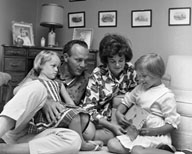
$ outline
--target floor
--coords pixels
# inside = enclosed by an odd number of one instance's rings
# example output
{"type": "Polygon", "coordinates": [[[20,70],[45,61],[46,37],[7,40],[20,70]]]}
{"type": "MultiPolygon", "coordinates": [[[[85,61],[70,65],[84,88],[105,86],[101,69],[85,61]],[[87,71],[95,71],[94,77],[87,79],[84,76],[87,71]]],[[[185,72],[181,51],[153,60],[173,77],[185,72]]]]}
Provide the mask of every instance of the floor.
{"type": "MultiPolygon", "coordinates": [[[[108,152],[108,150],[107,147],[104,146],[101,151],[87,151],[85,152],[85,151],[80,151],[79,154],[112,154],[112,153],[108,152]]],[[[113,154],[115,154],[113,153],[113,154]]]]}
{"type": "MultiPolygon", "coordinates": [[[[103,149],[101,151],[87,151],[85,152],[85,151],[81,151],[81,152],[79,152],[79,154],[112,154],[112,153],[111,153],[107,151],[107,147],[104,146],[103,149]]],[[[184,150],[182,152],[186,154],[192,154],[192,150],[189,151],[189,150],[184,150]]],[[[114,154],[114,153],[113,154],[114,154]]],[[[179,153],[178,154],[179,154],[179,153]]]]}

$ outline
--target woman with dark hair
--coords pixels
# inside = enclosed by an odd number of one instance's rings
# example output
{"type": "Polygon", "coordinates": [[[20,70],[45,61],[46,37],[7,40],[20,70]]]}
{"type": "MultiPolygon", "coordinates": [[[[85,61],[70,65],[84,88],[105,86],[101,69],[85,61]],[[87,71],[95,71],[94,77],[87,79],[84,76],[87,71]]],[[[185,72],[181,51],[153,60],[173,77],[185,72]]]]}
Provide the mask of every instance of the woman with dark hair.
{"type": "Polygon", "coordinates": [[[87,129],[84,134],[88,138],[95,140],[102,140],[106,146],[109,139],[115,136],[123,133],[123,129],[119,126],[111,123],[112,117],[112,108],[117,108],[118,104],[119,104],[122,97],[126,92],[130,92],[137,84],[136,77],[136,72],[133,66],[130,62],[133,56],[131,47],[127,40],[123,36],[116,34],[106,34],[100,43],[99,49],[99,53],[100,59],[103,64],[95,68],[89,80],[84,101],[83,107],[90,113],[92,122],[87,129]]]}

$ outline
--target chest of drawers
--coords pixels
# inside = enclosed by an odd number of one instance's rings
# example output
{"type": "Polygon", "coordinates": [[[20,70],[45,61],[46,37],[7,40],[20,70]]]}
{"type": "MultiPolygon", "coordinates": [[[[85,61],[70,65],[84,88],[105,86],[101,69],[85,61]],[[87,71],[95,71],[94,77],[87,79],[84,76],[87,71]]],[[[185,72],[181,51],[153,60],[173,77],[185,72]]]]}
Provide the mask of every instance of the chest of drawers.
{"type": "MultiPolygon", "coordinates": [[[[18,84],[27,74],[31,69],[33,66],[33,61],[35,57],[40,51],[45,50],[51,50],[57,52],[60,56],[62,62],[63,58],[63,50],[62,48],[58,48],[40,47],[30,47],[26,46],[20,47],[14,46],[2,45],[3,49],[3,65],[2,72],[6,72],[10,74],[12,77],[11,84],[13,88],[18,85],[18,84]]],[[[90,50],[89,55],[89,57],[87,65],[88,72],[92,72],[92,71],[96,66],[96,50],[90,50]]],[[[4,102],[4,96],[6,95],[4,92],[3,88],[1,88],[1,98],[0,102],[4,102]]]]}

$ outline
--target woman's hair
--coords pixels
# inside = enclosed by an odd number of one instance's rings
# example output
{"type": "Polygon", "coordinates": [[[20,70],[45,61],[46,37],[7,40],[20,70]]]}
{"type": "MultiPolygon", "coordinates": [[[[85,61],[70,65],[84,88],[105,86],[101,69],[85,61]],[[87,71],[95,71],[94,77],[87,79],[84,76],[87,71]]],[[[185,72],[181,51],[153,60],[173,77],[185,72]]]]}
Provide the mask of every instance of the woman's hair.
{"type": "Polygon", "coordinates": [[[42,69],[42,66],[47,62],[51,60],[53,56],[57,56],[59,60],[59,64],[60,63],[60,59],[57,53],[53,51],[48,50],[44,50],[42,51],[36,55],[35,59],[34,60],[34,65],[33,67],[36,75],[39,75],[42,69]]]}
{"type": "Polygon", "coordinates": [[[116,34],[108,34],[104,36],[104,37],[101,41],[99,47],[99,54],[101,62],[105,65],[109,64],[108,63],[108,57],[113,57],[114,55],[118,55],[120,56],[125,55],[125,58],[126,62],[129,62],[132,58],[133,57],[132,50],[127,40],[123,36],[116,34]]]}
{"type": "Polygon", "coordinates": [[[165,71],[165,65],[163,60],[161,56],[155,53],[150,53],[145,55],[144,55],[139,58],[135,63],[135,69],[137,70],[141,69],[141,70],[145,69],[150,73],[155,76],[157,76],[161,78],[164,75],[165,71]]]}
{"type": "Polygon", "coordinates": [[[67,53],[70,57],[71,53],[71,49],[75,43],[76,44],[77,44],[85,48],[88,48],[88,45],[86,44],[87,43],[81,40],[72,40],[70,41],[66,44],[65,45],[63,49],[63,53],[67,53]]]}

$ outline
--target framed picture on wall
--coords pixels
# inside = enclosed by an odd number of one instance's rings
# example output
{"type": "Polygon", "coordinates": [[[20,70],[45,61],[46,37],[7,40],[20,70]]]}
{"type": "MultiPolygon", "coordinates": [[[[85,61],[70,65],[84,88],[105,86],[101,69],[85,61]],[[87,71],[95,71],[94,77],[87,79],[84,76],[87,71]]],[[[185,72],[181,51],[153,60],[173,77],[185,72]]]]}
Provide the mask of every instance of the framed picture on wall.
{"type": "Polygon", "coordinates": [[[185,8],[169,8],[169,26],[178,26],[187,25],[191,25],[191,8],[187,7],[183,7],[185,8]]]}
{"type": "Polygon", "coordinates": [[[27,46],[34,46],[34,41],[33,28],[32,23],[18,22],[12,21],[12,31],[13,41],[13,45],[17,45],[18,44],[18,40],[22,40],[23,41],[22,45],[27,46]]]}
{"type": "Polygon", "coordinates": [[[101,27],[116,27],[117,25],[117,11],[115,10],[111,10],[109,11],[99,11],[98,14],[98,26],[101,27]]]}
{"type": "Polygon", "coordinates": [[[72,12],[68,13],[68,27],[70,28],[85,27],[85,12],[72,12]]]}
{"type": "Polygon", "coordinates": [[[73,40],[76,39],[82,40],[86,42],[88,46],[89,50],[92,42],[93,34],[93,29],[91,28],[74,28],[73,35],[73,39],[72,37],[73,40]]]}
{"type": "Polygon", "coordinates": [[[151,27],[152,25],[152,10],[134,10],[132,11],[131,12],[131,26],[134,27],[151,27]]]}
{"type": "Polygon", "coordinates": [[[74,2],[83,1],[87,1],[85,0],[69,0],[69,2],[74,2]]]}

